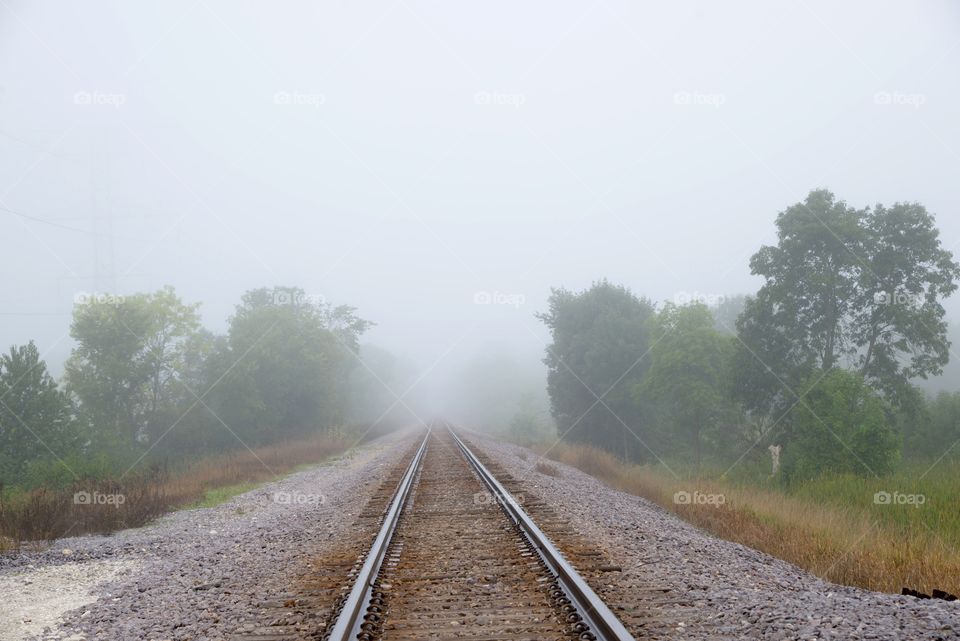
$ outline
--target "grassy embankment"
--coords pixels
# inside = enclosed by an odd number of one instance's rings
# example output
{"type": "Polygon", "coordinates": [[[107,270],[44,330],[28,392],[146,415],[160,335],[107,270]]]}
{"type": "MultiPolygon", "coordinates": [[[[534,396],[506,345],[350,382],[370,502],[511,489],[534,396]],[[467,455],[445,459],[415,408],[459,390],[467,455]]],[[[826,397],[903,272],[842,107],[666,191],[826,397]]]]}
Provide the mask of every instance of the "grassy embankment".
{"type": "MultiPolygon", "coordinates": [[[[960,465],[943,461],[927,474],[928,465],[908,464],[899,472],[882,478],[826,477],[787,490],[772,480],[748,475],[733,480],[718,474],[683,475],[679,480],[665,469],[623,464],[611,454],[589,447],[560,444],[547,451],[547,457],[571,465],[606,482],[610,486],[644,497],[717,536],[746,545],[788,561],[832,582],[896,594],[905,586],[928,593],[936,588],[960,595],[960,465]],[[678,492],[722,495],[723,504],[679,504],[673,499],[678,492]],[[874,502],[877,492],[889,493],[890,503],[874,502]],[[920,495],[924,498],[905,498],[920,495]]],[[[542,453],[548,446],[533,447],[542,453]]]]}
{"type": "Polygon", "coordinates": [[[198,459],[174,468],[154,468],[145,472],[132,473],[122,478],[102,477],[76,480],[59,487],[40,487],[33,489],[0,488],[0,551],[19,548],[23,542],[41,542],[61,537],[92,533],[105,533],[128,527],[140,526],[166,512],[183,507],[209,507],[220,503],[259,484],[307,465],[321,462],[346,450],[355,439],[342,434],[321,434],[305,439],[198,459]]]}

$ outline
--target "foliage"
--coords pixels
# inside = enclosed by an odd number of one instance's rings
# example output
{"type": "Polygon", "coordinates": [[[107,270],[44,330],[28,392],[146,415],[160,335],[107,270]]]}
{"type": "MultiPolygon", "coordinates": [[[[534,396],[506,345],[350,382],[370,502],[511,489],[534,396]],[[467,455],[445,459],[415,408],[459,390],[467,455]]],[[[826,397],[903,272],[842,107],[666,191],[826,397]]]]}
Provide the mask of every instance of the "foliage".
{"type": "Polygon", "coordinates": [[[66,388],[77,399],[84,419],[102,444],[132,450],[140,443],[155,441],[167,426],[162,421],[168,407],[182,391],[178,373],[182,368],[186,342],[199,328],[199,304],[185,305],[170,286],[153,293],[134,295],[106,302],[92,301],[75,305],[71,335],[78,343],[66,365],[66,388]]]}
{"type": "Polygon", "coordinates": [[[946,460],[955,464],[960,456],[960,392],[942,392],[926,402],[922,413],[910,424],[903,428],[906,452],[915,458],[936,460],[943,456],[946,460]]]}
{"type": "Polygon", "coordinates": [[[50,376],[35,344],[31,341],[26,345],[12,347],[8,353],[0,355],[0,484],[13,482],[30,466],[40,461],[50,461],[62,467],[59,461],[78,445],[78,436],[72,423],[72,408],[66,395],[58,389],[56,381],[50,376]]]}
{"type": "Polygon", "coordinates": [[[331,309],[312,303],[299,288],[278,288],[253,290],[245,294],[231,319],[226,343],[216,356],[217,388],[213,403],[216,415],[255,443],[269,442],[283,436],[304,435],[321,427],[343,421],[347,407],[346,387],[350,371],[357,363],[355,352],[359,334],[371,324],[356,317],[351,307],[331,309]],[[333,329],[328,328],[328,321],[337,323],[333,329]]]}
{"type": "Polygon", "coordinates": [[[813,190],[804,201],[787,208],[777,217],[778,245],[762,247],[750,260],[751,272],[766,279],[758,294],[748,302],[737,327],[744,343],[740,363],[753,371],[745,372],[740,387],[744,401],[757,409],[769,409],[769,402],[783,396],[774,381],[758,385],[758,378],[771,375],[780,383],[792,387],[818,369],[825,372],[838,365],[856,369],[894,404],[899,404],[912,378],[941,373],[949,352],[944,309],[938,301],[954,292],[960,269],[950,253],[942,248],[932,216],[918,203],[905,203],[857,210],[836,199],[829,190],[813,190]]]}
{"type": "Polygon", "coordinates": [[[541,412],[538,408],[537,397],[533,391],[529,390],[521,395],[517,404],[517,410],[510,421],[509,430],[511,437],[522,442],[530,442],[544,437],[549,431],[541,417],[541,412]]]}
{"type": "Polygon", "coordinates": [[[736,325],[737,321],[744,309],[747,301],[747,296],[739,294],[737,295],[725,296],[717,303],[716,307],[711,310],[715,320],[714,327],[720,333],[733,336],[737,334],[736,325]]]}
{"type": "Polygon", "coordinates": [[[557,424],[558,433],[566,438],[622,452],[625,457],[640,458],[650,455],[641,441],[646,429],[631,393],[649,365],[649,320],[653,314],[653,307],[647,299],[638,298],[626,288],[601,280],[583,292],[575,293],[562,288],[552,290],[548,311],[538,316],[551,331],[552,343],[547,347],[548,385],[552,414],[557,424]]]}
{"type": "Polygon", "coordinates": [[[626,465],[607,453],[586,446],[548,443],[533,448],[550,458],[578,468],[621,490],[641,495],[715,535],[765,552],[808,570],[832,582],[898,594],[903,586],[911,586],[928,593],[935,588],[956,593],[960,588],[960,516],[954,499],[960,490],[960,466],[911,466],[893,475],[878,478],[844,474],[828,475],[787,487],[768,481],[766,473],[744,482],[731,483],[729,479],[705,477],[703,473],[680,479],[657,466],[626,465]],[[682,504],[674,500],[677,492],[723,495],[724,504],[682,504]],[[924,503],[877,502],[875,496],[895,493],[899,496],[923,497],[924,503]]]}
{"type": "Polygon", "coordinates": [[[649,370],[634,392],[638,401],[655,408],[660,428],[669,435],[663,441],[666,451],[676,452],[678,443],[690,451],[695,466],[699,469],[702,459],[702,441],[705,434],[715,442],[730,438],[719,433],[724,425],[728,425],[732,409],[728,387],[729,373],[733,348],[730,337],[722,335],[714,327],[714,317],[705,305],[697,303],[681,307],[667,303],[655,318],[649,370]]]}
{"type": "Polygon", "coordinates": [[[184,303],[170,286],[154,292],[82,301],[75,305],[71,333],[77,344],[66,364],[63,389],[48,375],[34,344],[14,348],[0,359],[0,483],[28,488],[44,485],[59,489],[84,478],[123,476],[167,458],[186,458],[307,436],[344,422],[350,409],[348,384],[360,335],[372,324],[358,317],[352,307],[317,304],[297,288],[281,287],[246,292],[225,336],[218,336],[200,327],[198,304],[184,303]]]}
{"type": "Polygon", "coordinates": [[[6,543],[16,547],[21,543],[96,532],[105,533],[121,528],[139,526],[170,510],[190,506],[211,506],[261,482],[277,479],[277,475],[291,472],[301,466],[315,464],[343,451],[356,440],[356,435],[326,433],[255,449],[195,458],[174,467],[152,465],[124,475],[111,475],[108,469],[95,472],[93,467],[84,467],[71,458],[67,463],[79,474],[58,485],[43,483],[16,488],[0,488],[0,552],[6,543]]]}
{"type": "Polygon", "coordinates": [[[807,383],[801,401],[794,407],[791,439],[785,447],[783,467],[785,476],[789,482],[814,478],[826,474],[853,474],[863,476],[878,476],[890,472],[897,460],[899,444],[887,403],[876,395],[859,373],[835,368],[807,383]]]}

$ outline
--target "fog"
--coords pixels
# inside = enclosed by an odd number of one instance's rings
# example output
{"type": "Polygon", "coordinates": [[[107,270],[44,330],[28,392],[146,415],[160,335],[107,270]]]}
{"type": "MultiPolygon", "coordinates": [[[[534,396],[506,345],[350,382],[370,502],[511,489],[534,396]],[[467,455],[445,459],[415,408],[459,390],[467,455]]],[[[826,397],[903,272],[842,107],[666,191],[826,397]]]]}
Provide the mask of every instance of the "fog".
{"type": "MultiPolygon", "coordinates": [[[[553,286],[580,290],[605,277],[655,301],[704,299],[758,290],[747,260],[761,245],[775,242],[774,216],[815,188],[826,187],[854,206],[917,200],[936,216],[945,249],[960,251],[960,133],[955,124],[960,100],[959,8],[953,2],[637,3],[499,3],[150,2],[44,3],[6,0],[0,4],[0,222],[4,243],[0,291],[3,347],[35,340],[55,375],[70,352],[69,319],[75,299],[87,293],[125,294],[173,285],[184,301],[201,302],[204,325],[220,333],[244,290],[294,284],[319,299],[351,305],[376,325],[363,339],[409,363],[419,411],[474,416],[469,374],[497,362],[541,393],[546,328],[537,319],[553,286]]],[[[960,388],[960,368],[950,381],[931,382],[932,387],[960,388]]],[[[957,296],[946,303],[951,321],[960,317],[957,296]]]]}

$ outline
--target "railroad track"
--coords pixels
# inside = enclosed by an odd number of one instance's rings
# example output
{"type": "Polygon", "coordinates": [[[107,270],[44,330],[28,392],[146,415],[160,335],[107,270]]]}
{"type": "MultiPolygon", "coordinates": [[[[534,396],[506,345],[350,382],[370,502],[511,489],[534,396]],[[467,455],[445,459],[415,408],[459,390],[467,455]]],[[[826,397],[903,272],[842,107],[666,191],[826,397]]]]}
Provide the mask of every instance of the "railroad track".
{"type": "Polygon", "coordinates": [[[379,530],[350,587],[336,607],[330,626],[319,638],[335,641],[386,639],[594,639],[607,640],[634,639],[524,510],[522,496],[512,496],[456,434],[445,426],[429,430],[398,483],[379,530]]]}

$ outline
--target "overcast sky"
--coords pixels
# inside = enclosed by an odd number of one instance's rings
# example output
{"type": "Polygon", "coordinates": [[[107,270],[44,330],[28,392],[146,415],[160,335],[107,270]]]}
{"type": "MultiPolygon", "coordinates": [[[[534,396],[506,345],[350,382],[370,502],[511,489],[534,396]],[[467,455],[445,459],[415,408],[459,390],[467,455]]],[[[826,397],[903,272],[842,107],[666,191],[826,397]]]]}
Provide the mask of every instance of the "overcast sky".
{"type": "Polygon", "coordinates": [[[377,326],[366,339],[415,360],[433,387],[476,355],[500,347],[533,364],[541,356],[546,333],[533,314],[544,309],[551,285],[580,289],[605,276],[656,300],[756,291],[747,258],[774,238],[774,216],[813,188],[827,187],[855,206],[918,200],[937,216],[946,247],[960,251],[960,127],[960,5],[954,2],[459,2],[259,2],[215,1],[59,2],[0,0],[0,232],[3,236],[0,344],[36,340],[56,373],[72,345],[67,334],[72,303],[78,292],[131,293],[172,284],[187,301],[202,301],[205,325],[220,332],[243,290],[288,283],[335,303],[350,303],[377,326]]]}

